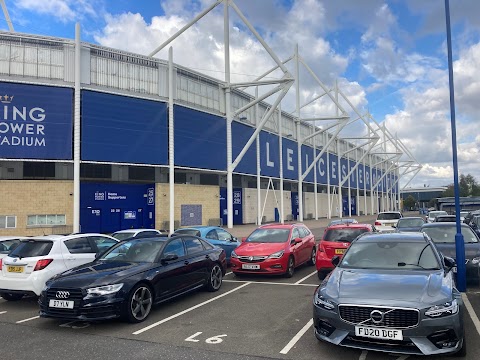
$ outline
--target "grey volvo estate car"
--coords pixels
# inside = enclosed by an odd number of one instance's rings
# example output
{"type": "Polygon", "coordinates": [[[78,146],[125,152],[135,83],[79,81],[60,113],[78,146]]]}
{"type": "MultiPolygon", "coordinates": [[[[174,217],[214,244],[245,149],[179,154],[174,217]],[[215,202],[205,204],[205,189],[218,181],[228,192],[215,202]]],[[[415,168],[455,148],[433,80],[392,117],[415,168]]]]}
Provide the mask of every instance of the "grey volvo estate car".
{"type": "Polygon", "coordinates": [[[430,239],[422,233],[391,233],[387,234],[366,234],[354,240],[342,258],[335,257],[331,260],[337,266],[315,291],[313,302],[314,331],[318,339],[342,346],[393,353],[426,355],[439,354],[455,354],[462,356],[466,354],[463,317],[464,307],[461,295],[455,286],[451,270],[455,264],[453,259],[440,254],[430,239]]]}

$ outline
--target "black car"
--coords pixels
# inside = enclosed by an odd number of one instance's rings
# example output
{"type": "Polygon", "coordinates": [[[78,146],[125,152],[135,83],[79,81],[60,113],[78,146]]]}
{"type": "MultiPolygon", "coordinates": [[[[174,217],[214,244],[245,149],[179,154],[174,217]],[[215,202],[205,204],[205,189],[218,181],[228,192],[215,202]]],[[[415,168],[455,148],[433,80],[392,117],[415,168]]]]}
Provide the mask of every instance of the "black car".
{"type": "Polygon", "coordinates": [[[202,287],[210,291],[218,291],[226,271],[226,256],[224,250],[213,246],[200,238],[193,236],[176,236],[171,238],[165,237],[150,237],[126,240],[114,246],[94,261],[67,271],[54,277],[48,281],[39,299],[41,317],[57,318],[86,321],[110,319],[120,317],[130,322],[140,322],[146,319],[154,305],[202,287]]]}
{"type": "Polygon", "coordinates": [[[395,227],[397,232],[419,232],[423,224],[425,224],[425,220],[421,217],[404,217],[400,219],[399,219],[397,224],[395,227]]]}
{"type": "Polygon", "coordinates": [[[434,222],[456,222],[456,216],[454,215],[440,215],[435,218],[434,222]]]}
{"type": "MultiPolygon", "coordinates": [[[[464,238],[465,248],[466,270],[466,277],[468,282],[474,284],[479,284],[480,276],[480,239],[476,233],[466,224],[461,224],[461,231],[464,238]]],[[[433,241],[438,249],[446,256],[456,258],[455,233],[456,235],[456,223],[446,222],[432,223],[423,225],[421,231],[427,234],[433,241]]],[[[454,272],[457,270],[454,267],[454,272]]]]}

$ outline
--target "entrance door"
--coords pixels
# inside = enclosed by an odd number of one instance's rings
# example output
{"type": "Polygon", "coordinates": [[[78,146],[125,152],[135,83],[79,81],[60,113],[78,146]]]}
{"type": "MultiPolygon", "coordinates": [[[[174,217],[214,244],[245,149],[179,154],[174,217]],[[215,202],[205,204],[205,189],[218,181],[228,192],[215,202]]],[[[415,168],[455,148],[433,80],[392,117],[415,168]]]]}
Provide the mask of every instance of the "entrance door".
{"type": "Polygon", "coordinates": [[[357,208],[356,201],[356,197],[352,197],[351,200],[351,214],[353,215],[357,215],[357,208]]]}
{"type": "Polygon", "coordinates": [[[101,232],[102,224],[102,218],[101,209],[86,208],[81,210],[81,217],[82,221],[80,225],[81,225],[81,232],[85,233],[90,232],[101,232]]]}
{"type": "MultiPolygon", "coordinates": [[[[233,225],[239,225],[243,224],[243,190],[240,188],[233,188],[233,225]]],[[[220,219],[221,217],[224,225],[226,225],[228,220],[227,215],[227,188],[220,188],[220,219]]]]}
{"type": "Polygon", "coordinates": [[[292,216],[293,220],[297,220],[299,213],[299,201],[298,192],[291,192],[291,200],[292,216]]]}

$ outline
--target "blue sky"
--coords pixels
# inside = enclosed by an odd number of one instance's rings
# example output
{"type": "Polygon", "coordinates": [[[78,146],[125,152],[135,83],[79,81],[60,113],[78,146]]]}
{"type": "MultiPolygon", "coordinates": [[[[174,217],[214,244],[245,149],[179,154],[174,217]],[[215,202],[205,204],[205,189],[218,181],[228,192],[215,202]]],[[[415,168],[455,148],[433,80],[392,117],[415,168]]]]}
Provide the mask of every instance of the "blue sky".
{"type": "MultiPolygon", "coordinates": [[[[447,69],[444,0],[235,0],[236,4],[281,59],[291,56],[295,43],[299,44],[300,54],[327,86],[332,86],[337,79],[341,89],[361,113],[370,112],[378,123],[383,123],[406,144],[416,158],[424,167],[410,185],[446,185],[452,182],[450,123],[448,101],[448,74],[447,69]]],[[[68,38],[74,38],[74,23],[80,20],[82,27],[82,40],[146,55],[214,0],[5,0],[16,31],[68,38]]],[[[480,0],[451,0],[451,10],[457,117],[457,138],[459,145],[460,173],[470,173],[480,181],[480,137],[478,133],[477,103],[480,93],[480,0]]],[[[175,61],[215,77],[223,78],[223,32],[222,5],[174,43],[175,61]]],[[[231,9],[233,26],[238,27],[231,31],[232,70],[237,80],[252,79],[271,67],[272,63],[259,44],[231,9]]],[[[301,72],[302,100],[306,101],[319,93],[317,84],[301,72]]],[[[307,115],[332,112],[332,104],[322,102],[307,108],[307,115]]],[[[289,94],[281,108],[292,110],[294,96],[289,94]]],[[[361,126],[351,126],[352,133],[364,131],[361,126]]],[[[7,25],[3,16],[0,27],[7,31],[7,25]]],[[[165,57],[165,53],[159,53],[158,57],[165,57]]]]}

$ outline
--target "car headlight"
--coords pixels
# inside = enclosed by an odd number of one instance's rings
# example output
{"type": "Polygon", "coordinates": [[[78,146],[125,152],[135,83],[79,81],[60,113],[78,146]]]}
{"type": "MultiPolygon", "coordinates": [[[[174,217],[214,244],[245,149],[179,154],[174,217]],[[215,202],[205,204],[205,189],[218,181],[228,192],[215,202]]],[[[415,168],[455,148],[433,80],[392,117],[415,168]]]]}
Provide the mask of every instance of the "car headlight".
{"type": "Polygon", "coordinates": [[[284,254],[284,250],[282,250],[277,252],[276,252],[272,254],[269,256],[267,257],[273,259],[277,259],[281,258],[284,254]]]}
{"type": "Polygon", "coordinates": [[[473,258],[471,262],[472,262],[473,265],[478,265],[480,262],[480,257],[477,257],[473,258]]]}
{"type": "Polygon", "coordinates": [[[315,293],[314,300],[315,305],[316,305],[323,308],[327,310],[333,310],[335,307],[334,303],[327,299],[321,295],[320,295],[318,291],[315,293]]]}
{"type": "Polygon", "coordinates": [[[447,302],[441,305],[436,305],[429,308],[425,313],[425,315],[429,317],[436,318],[455,314],[457,313],[459,308],[458,303],[456,299],[452,300],[454,301],[447,302]]]}
{"type": "Polygon", "coordinates": [[[238,258],[238,255],[234,252],[236,251],[232,251],[231,254],[231,258],[238,258]]]}
{"type": "Polygon", "coordinates": [[[87,294],[91,296],[101,296],[110,294],[118,292],[123,286],[125,284],[121,283],[119,284],[109,285],[92,288],[87,289],[87,294]]]}

